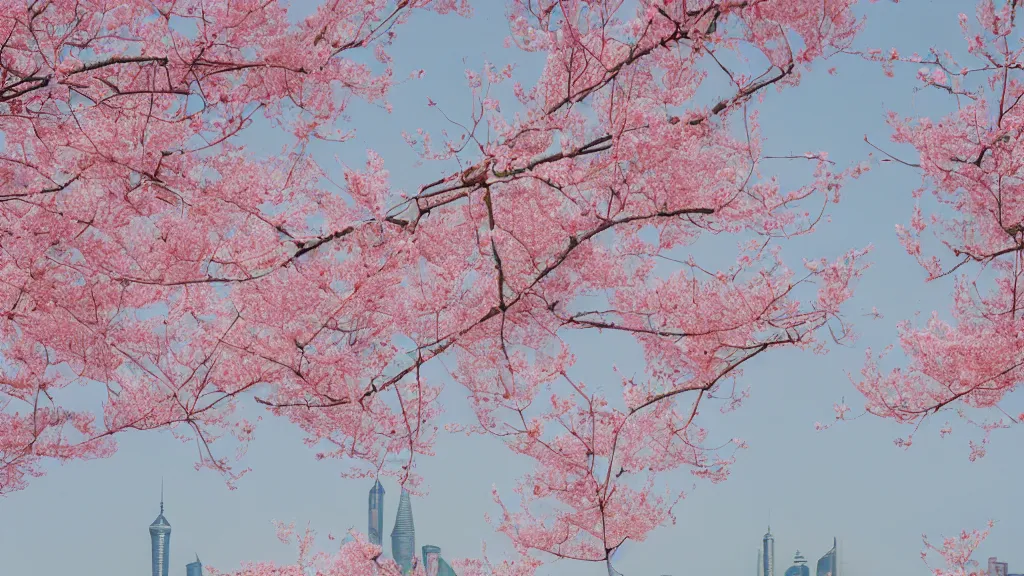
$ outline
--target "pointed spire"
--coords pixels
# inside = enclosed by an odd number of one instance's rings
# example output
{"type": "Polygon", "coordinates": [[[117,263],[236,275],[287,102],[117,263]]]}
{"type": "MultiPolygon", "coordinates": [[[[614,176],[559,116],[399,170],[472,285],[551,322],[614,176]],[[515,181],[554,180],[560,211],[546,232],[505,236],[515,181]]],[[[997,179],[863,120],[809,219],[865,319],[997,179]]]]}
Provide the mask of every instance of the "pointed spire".
{"type": "Polygon", "coordinates": [[[150,526],[151,533],[154,530],[160,531],[162,530],[169,531],[170,529],[170,525],[164,515],[163,483],[163,479],[161,479],[160,508],[160,513],[150,526]]]}

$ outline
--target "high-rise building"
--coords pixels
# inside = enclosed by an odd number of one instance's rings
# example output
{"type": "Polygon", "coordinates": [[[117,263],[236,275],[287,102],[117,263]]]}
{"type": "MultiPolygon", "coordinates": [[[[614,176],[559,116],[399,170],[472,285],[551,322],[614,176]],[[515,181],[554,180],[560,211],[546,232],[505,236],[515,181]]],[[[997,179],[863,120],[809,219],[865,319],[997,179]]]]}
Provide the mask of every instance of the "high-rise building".
{"type": "Polygon", "coordinates": [[[203,576],[202,569],[202,565],[197,554],[196,556],[196,560],[193,562],[186,565],[186,576],[203,576]]]}
{"type": "Polygon", "coordinates": [[[169,543],[171,532],[171,527],[164,515],[163,488],[161,485],[160,513],[149,528],[151,538],[152,558],[152,576],[169,576],[169,543]]]}
{"type": "Polygon", "coordinates": [[[757,549],[756,576],[763,576],[763,568],[762,549],[760,547],[757,549]]]}
{"type": "Polygon", "coordinates": [[[794,558],[794,562],[792,566],[785,571],[785,576],[810,576],[810,571],[807,565],[806,559],[797,551],[794,558]]]}
{"type": "Polygon", "coordinates": [[[997,557],[990,557],[988,560],[988,567],[987,576],[1008,576],[1008,563],[998,561],[997,557]]]}
{"type": "Polygon", "coordinates": [[[833,547],[817,561],[816,570],[816,576],[838,576],[837,547],[837,541],[834,537],[833,547]]]}
{"type": "Polygon", "coordinates": [[[453,569],[447,563],[441,555],[441,548],[431,545],[424,545],[422,548],[423,559],[426,576],[457,576],[453,569]]]}
{"type": "Polygon", "coordinates": [[[415,554],[415,533],[409,493],[403,488],[401,494],[394,527],[391,534],[392,544],[392,557],[398,564],[403,574],[411,571],[415,554]]]}
{"type": "Polygon", "coordinates": [[[378,479],[369,492],[369,502],[368,511],[369,515],[368,536],[370,542],[375,545],[382,546],[382,540],[384,513],[384,499],[385,491],[378,479]]]}
{"type": "Polygon", "coordinates": [[[774,539],[769,526],[767,533],[763,536],[762,559],[762,576],[775,576],[774,567],[775,567],[774,544],[774,539]]]}
{"type": "Polygon", "coordinates": [[[423,545],[422,550],[424,569],[426,576],[438,576],[438,573],[441,549],[439,547],[431,545],[423,545]]]}

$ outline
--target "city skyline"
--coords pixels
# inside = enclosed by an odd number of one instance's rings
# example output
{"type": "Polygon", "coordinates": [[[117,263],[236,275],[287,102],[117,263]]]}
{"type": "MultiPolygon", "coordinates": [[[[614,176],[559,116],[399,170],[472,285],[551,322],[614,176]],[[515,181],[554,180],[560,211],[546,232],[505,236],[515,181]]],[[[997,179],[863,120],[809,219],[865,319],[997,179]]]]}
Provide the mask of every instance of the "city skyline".
{"type": "MultiPolygon", "coordinates": [[[[392,557],[404,573],[410,573],[415,567],[415,530],[412,512],[411,494],[403,487],[392,531],[392,557]]],[[[162,481],[158,516],[150,525],[153,576],[169,576],[171,525],[165,515],[164,489],[162,481]]],[[[374,534],[378,535],[378,546],[383,527],[383,517],[386,506],[385,489],[377,478],[369,492],[368,508],[369,518],[367,535],[371,542],[374,534]]],[[[426,576],[458,576],[441,554],[442,549],[437,545],[427,544],[422,546],[422,560],[426,576]]],[[[774,573],[775,536],[769,526],[762,539],[762,547],[758,549],[757,574],[762,576],[766,573],[774,573]]],[[[832,547],[817,560],[814,576],[843,576],[838,569],[838,537],[833,537],[832,547]]],[[[785,571],[784,576],[811,576],[807,559],[798,549],[794,555],[793,565],[785,571]]],[[[995,557],[988,557],[987,576],[1024,576],[1020,574],[1009,572],[1008,562],[1000,561],[995,557]]],[[[195,553],[195,561],[186,564],[186,576],[203,576],[202,565],[199,556],[195,553]]],[[[342,546],[353,539],[349,534],[341,542],[342,546]]]]}
{"type": "MultiPolygon", "coordinates": [[[[416,566],[415,535],[411,496],[407,489],[402,488],[391,536],[392,540],[391,558],[397,563],[403,575],[411,573],[416,566]]],[[[159,515],[149,526],[152,556],[152,576],[169,576],[171,524],[165,516],[164,487],[161,480],[159,508],[159,515]]],[[[385,490],[379,479],[375,479],[374,485],[369,489],[367,538],[370,542],[380,546],[386,506],[385,490]]],[[[441,547],[431,544],[421,546],[423,568],[426,576],[457,576],[456,572],[441,555],[441,547]]],[[[775,573],[775,537],[769,524],[758,551],[757,576],[775,573]]],[[[832,547],[817,560],[813,576],[846,576],[838,570],[838,537],[833,537],[832,547]]],[[[806,557],[797,548],[791,566],[785,570],[784,576],[812,576],[806,557]]],[[[1008,562],[1000,561],[995,557],[988,557],[986,576],[1024,576],[1024,574],[1010,573],[1008,562]]],[[[186,576],[203,576],[202,565],[197,552],[194,561],[185,565],[186,576]]],[[[341,546],[353,539],[350,533],[340,541],[341,546]]]]}
{"type": "MultiPolygon", "coordinates": [[[[412,510],[411,495],[406,489],[402,488],[392,533],[392,558],[398,565],[403,573],[410,573],[415,566],[416,555],[415,544],[415,530],[412,510]]],[[[149,527],[151,542],[152,561],[151,572],[152,576],[170,576],[170,539],[172,527],[165,515],[163,480],[161,482],[159,514],[149,527]]],[[[367,540],[380,547],[383,530],[386,490],[377,478],[369,491],[367,540]]],[[[455,572],[442,556],[440,547],[428,544],[422,547],[423,565],[428,576],[457,576],[455,572]]],[[[202,565],[197,552],[194,561],[186,564],[186,576],[203,576],[202,565]]],[[[341,540],[342,545],[352,540],[351,534],[341,540]]]]}
{"type": "MultiPolygon", "coordinates": [[[[774,573],[775,567],[774,536],[769,525],[768,530],[762,540],[762,547],[758,549],[758,555],[757,576],[762,576],[766,573],[774,573]],[[767,549],[768,553],[764,554],[767,549]]],[[[837,557],[838,551],[838,538],[833,536],[833,547],[818,559],[814,576],[841,576],[838,567],[837,557]]],[[[798,548],[794,555],[793,564],[785,570],[784,576],[811,576],[810,568],[807,564],[807,559],[801,553],[798,548]]]]}
{"type": "MultiPolygon", "coordinates": [[[[415,568],[417,557],[415,546],[415,530],[412,508],[411,495],[406,489],[402,488],[391,536],[392,541],[391,556],[403,573],[409,573],[415,568]]],[[[173,529],[165,514],[163,481],[161,482],[159,514],[149,527],[152,557],[151,576],[170,576],[170,537],[173,529]]],[[[369,542],[380,547],[386,506],[385,489],[377,478],[369,492],[367,537],[369,542]]],[[[457,576],[456,572],[441,555],[441,547],[431,544],[422,545],[422,561],[427,576],[457,576]]],[[[185,565],[186,576],[203,576],[202,565],[198,553],[195,553],[195,560],[185,565]]],[[[350,533],[340,541],[341,546],[353,539],[350,533]]]]}
{"type": "MultiPolygon", "coordinates": [[[[392,558],[398,565],[403,573],[408,573],[413,569],[416,558],[415,541],[415,530],[412,509],[411,495],[403,486],[391,535],[392,541],[392,558]]],[[[367,531],[369,542],[381,547],[381,535],[383,531],[383,519],[386,506],[385,490],[377,478],[369,493],[368,508],[368,527],[367,531]]],[[[441,547],[430,544],[422,545],[423,565],[427,576],[458,576],[441,555],[441,547]]]]}

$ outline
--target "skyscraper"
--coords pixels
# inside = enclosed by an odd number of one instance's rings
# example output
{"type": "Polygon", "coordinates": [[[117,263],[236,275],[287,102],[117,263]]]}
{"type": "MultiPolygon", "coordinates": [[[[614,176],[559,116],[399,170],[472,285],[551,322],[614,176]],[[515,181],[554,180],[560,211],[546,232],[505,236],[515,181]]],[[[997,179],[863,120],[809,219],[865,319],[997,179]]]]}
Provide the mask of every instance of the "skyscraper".
{"type": "Polygon", "coordinates": [[[774,538],[771,532],[769,524],[767,533],[763,536],[762,559],[762,576],[775,576],[774,567],[775,567],[774,544],[774,538]]]}
{"type": "Polygon", "coordinates": [[[368,536],[371,543],[381,547],[382,539],[384,511],[384,497],[385,491],[378,479],[369,492],[369,504],[368,509],[369,519],[368,536]]]}
{"type": "Polygon", "coordinates": [[[794,558],[794,564],[785,571],[785,576],[810,576],[810,570],[806,564],[807,562],[805,558],[797,551],[794,558]]]}
{"type": "Polygon", "coordinates": [[[834,537],[833,548],[829,551],[818,560],[816,567],[816,576],[838,576],[837,549],[837,541],[834,537]]]}
{"type": "Polygon", "coordinates": [[[426,576],[457,576],[454,571],[441,556],[441,548],[431,545],[424,545],[422,548],[423,559],[426,576]]]}
{"type": "Polygon", "coordinates": [[[392,544],[392,556],[401,569],[402,573],[408,573],[412,568],[413,559],[415,555],[415,533],[409,493],[403,488],[401,494],[394,527],[391,534],[392,544]]]}
{"type": "Polygon", "coordinates": [[[149,528],[151,538],[152,558],[152,576],[168,576],[169,572],[169,543],[171,531],[171,526],[164,516],[163,487],[161,484],[160,513],[149,528]]]}
{"type": "Polygon", "coordinates": [[[438,576],[438,573],[441,549],[439,547],[431,545],[424,545],[422,548],[423,559],[424,563],[424,570],[427,576],[438,576]]]}
{"type": "Polygon", "coordinates": [[[186,576],[203,576],[202,571],[202,565],[197,554],[195,562],[190,563],[186,565],[186,576]]]}

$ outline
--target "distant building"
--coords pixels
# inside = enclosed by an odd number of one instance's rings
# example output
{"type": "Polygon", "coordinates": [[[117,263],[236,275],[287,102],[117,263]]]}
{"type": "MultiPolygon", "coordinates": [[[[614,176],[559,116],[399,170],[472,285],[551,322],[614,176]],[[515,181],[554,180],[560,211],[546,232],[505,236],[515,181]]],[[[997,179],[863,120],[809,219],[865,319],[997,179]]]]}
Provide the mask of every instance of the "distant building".
{"type": "Polygon", "coordinates": [[[368,536],[370,543],[378,546],[382,545],[383,524],[384,516],[384,499],[385,491],[378,479],[369,492],[369,502],[368,511],[369,515],[368,536]]]}
{"type": "Polygon", "coordinates": [[[439,547],[431,545],[424,545],[422,548],[423,561],[424,570],[427,576],[438,576],[438,573],[441,549],[439,547]]]}
{"type": "Polygon", "coordinates": [[[770,530],[770,525],[767,532],[763,537],[762,558],[762,571],[761,576],[775,576],[774,538],[770,530]]]}
{"type": "Polygon", "coordinates": [[[164,515],[163,490],[161,485],[160,513],[149,528],[151,538],[152,560],[152,576],[169,576],[169,543],[171,532],[171,527],[164,515]]]}
{"type": "Polygon", "coordinates": [[[454,571],[441,556],[441,548],[431,545],[424,545],[422,548],[423,559],[426,576],[457,576],[454,571]]]}
{"type": "Polygon", "coordinates": [[[403,488],[401,494],[394,527],[391,534],[392,544],[392,557],[398,564],[403,574],[411,572],[415,555],[415,533],[409,493],[403,488]]]}
{"type": "Polygon", "coordinates": [[[816,570],[816,576],[839,576],[838,572],[837,551],[837,541],[834,537],[833,547],[817,561],[816,570]]]}
{"type": "Polygon", "coordinates": [[[763,567],[762,555],[763,553],[760,547],[757,550],[756,572],[756,576],[764,576],[763,571],[764,565],[763,567]]]}
{"type": "Polygon", "coordinates": [[[186,576],[203,576],[202,569],[202,565],[197,554],[195,561],[186,565],[186,576]]]}
{"type": "Polygon", "coordinates": [[[1004,562],[999,562],[996,557],[990,557],[988,560],[988,569],[987,576],[1008,576],[1008,563],[1004,562]]]}
{"type": "Polygon", "coordinates": [[[807,565],[806,559],[797,551],[794,558],[794,562],[792,566],[785,571],[785,576],[810,576],[810,571],[807,565]]]}

